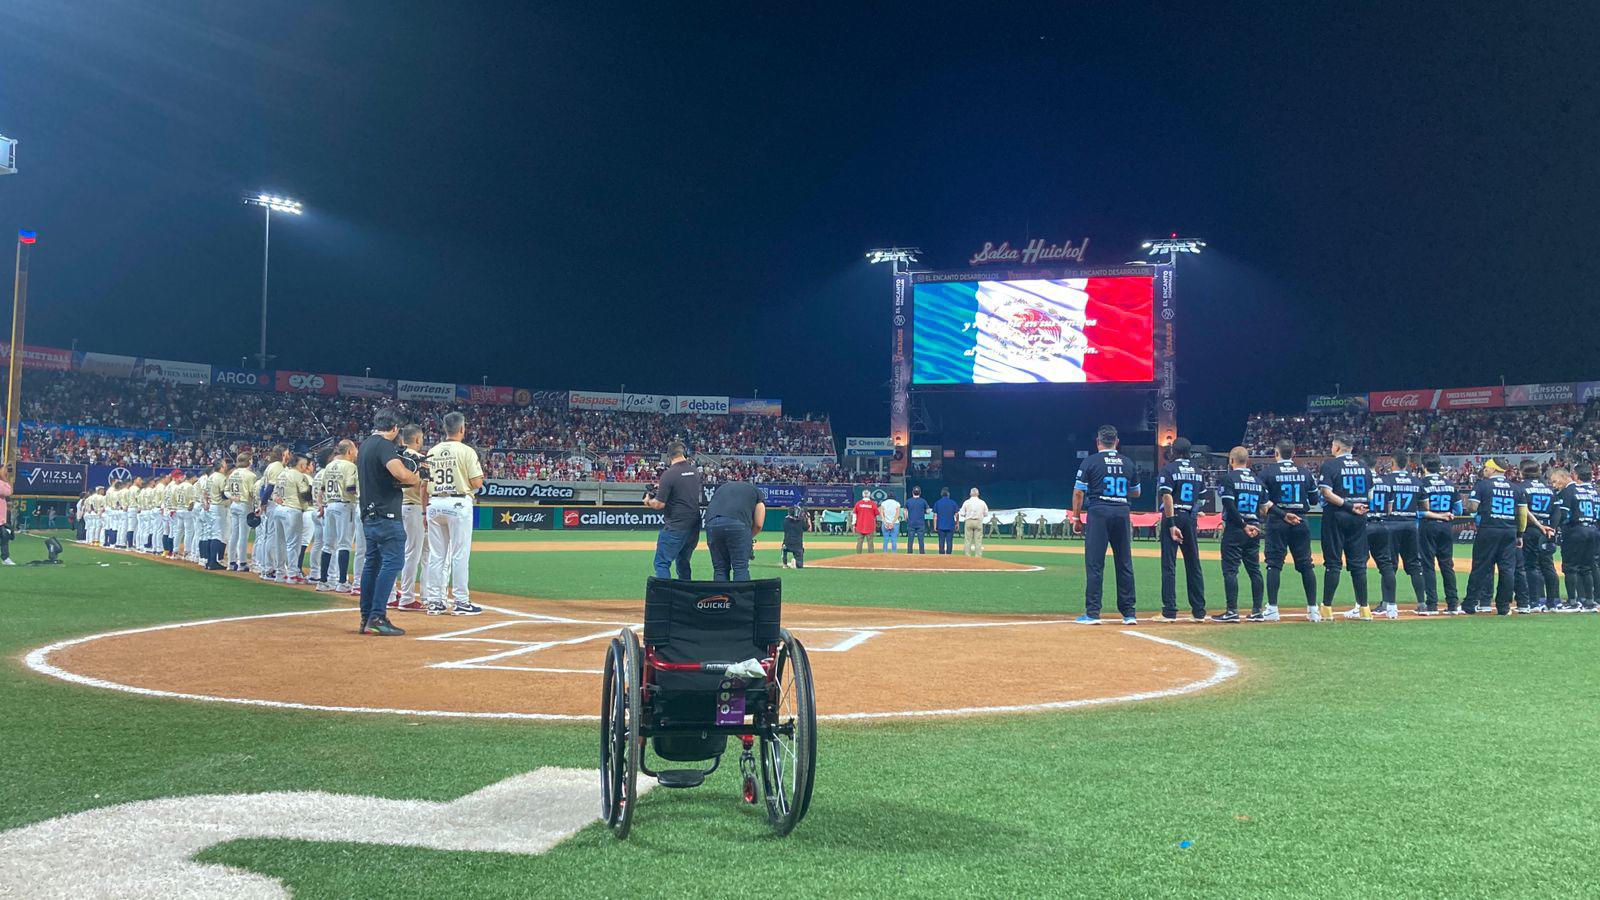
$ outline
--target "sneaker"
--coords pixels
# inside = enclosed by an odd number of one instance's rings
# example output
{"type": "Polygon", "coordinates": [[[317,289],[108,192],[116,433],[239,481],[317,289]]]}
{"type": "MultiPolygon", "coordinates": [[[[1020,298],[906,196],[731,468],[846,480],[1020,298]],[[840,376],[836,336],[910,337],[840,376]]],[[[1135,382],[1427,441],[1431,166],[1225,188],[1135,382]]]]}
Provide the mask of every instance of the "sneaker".
{"type": "Polygon", "coordinates": [[[1281,620],[1281,616],[1277,605],[1267,605],[1262,613],[1262,617],[1260,621],[1271,622],[1277,622],[1281,620]]]}
{"type": "Polygon", "coordinates": [[[1361,621],[1373,621],[1374,619],[1372,611],[1370,607],[1358,607],[1358,613],[1357,618],[1361,621]]]}
{"type": "Polygon", "coordinates": [[[9,566],[16,566],[15,562],[11,558],[7,558],[0,561],[0,565],[9,566]]]}
{"type": "Polygon", "coordinates": [[[1316,623],[1322,621],[1323,618],[1316,607],[1307,607],[1306,618],[1308,622],[1316,623]]]}
{"type": "Polygon", "coordinates": [[[475,605],[468,601],[457,601],[451,609],[451,614],[457,616],[464,616],[477,615],[483,612],[482,608],[475,605]]]}
{"type": "Polygon", "coordinates": [[[1322,603],[1319,607],[1321,620],[1332,622],[1336,619],[1334,608],[1331,603],[1322,603]]]}
{"type": "Polygon", "coordinates": [[[320,581],[316,583],[315,592],[332,592],[335,586],[325,581],[320,581]]]}
{"type": "Polygon", "coordinates": [[[1416,615],[1423,617],[1434,617],[1440,614],[1436,609],[1423,608],[1416,611],[1416,615]]]}
{"type": "Polygon", "coordinates": [[[1264,611],[1255,610],[1244,617],[1244,620],[1250,622],[1264,622],[1268,621],[1265,615],[1264,611]]]}
{"type": "Polygon", "coordinates": [[[1170,615],[1162,613],[1151,617],[1149,621],[1160,623],[1174,623],[1178,621],[1176,613],[1170,615]]]}
{"type": "Polygon", "coordinates": [[[1092,617],[1086,614],[1079,617],[1075,620],[1076,624],[1085,625],[1098,625],[1101,623],[1099,617],[1092,617]]]}
{"type": "Polygon", "coordinates": [[[1563,601],[1554,610],[1559,613],[1567,613],[1580,611],[1582,608],[1581,604],[1569,601],[1563,601]]]}
{"type": "Polygon", "coordinates": [[[380,636],[403,636],[405,632],[392,624],[386,617],[374,617],[365,627],[362,633],[380,636]]]}
{"type": "Polygon", "coordinates": [[[1127,625],[1137,625],[1138,623],[1136,616],[1124,616],[1122,619],[1122,624],[1127,625]]]}
{"type": "Polygon", "coordinates": [[[1240,617],[1237,610],[1225,610],[1224,612],[1211,616],[1209,620],[1215,622],[1234,623],[1240,621],[1240,617]]]}
{"type": "Polygon", "coordinates": [[[386,603],[386,609],[398,609],[400,604],[398,599],[392,598],[386,603]]]}
{"type": "Polygon", "coordinates": [[[1367,607],[1357,606],[1351,608],[1341,615],[1342,618],[1355,620],[1364,618],[1371,619],[1371,613],[1367,607]]]}
{"type": "Polygon", "coordinates": [[[1398,607],[1394,604],[1384,603],[1378,613],[1383,618],[1393,620],[1399,618],[1398,607]]]}
{"type": "Polygon", "coordinates": [[[1534,605],[1527,611],[1530,613],[1544,613],[1548,611],[1548,606],[1546,603],[1542,602],[1534,605]]]}
{"type": "Polygon", "coordinates": [[[410,612],[421,612],[426,610],[426,605],[416,599],[406,601],[402,601],[395,608],[401,611],[410,612]]]}
{"type": "Polygon", "coordinates": [[[334,592],[345,594],[349,594],[354,593],[354,590],[349,582],[344,582],[337,585],[334,592]]]}
{"type": "Polygon", "coordinates": [[[444,603],[439,601],[429,601],[425,603],[425,612],[429,615],[442,615],[448,612],[448,609],[444,603]]]}
{"type": "Polygon", "coordinates": [[[1414,615],[1419,616],[1425,616],[1429,614],[1426,605],[1418,605],[1413,611],[1414,615]]]}

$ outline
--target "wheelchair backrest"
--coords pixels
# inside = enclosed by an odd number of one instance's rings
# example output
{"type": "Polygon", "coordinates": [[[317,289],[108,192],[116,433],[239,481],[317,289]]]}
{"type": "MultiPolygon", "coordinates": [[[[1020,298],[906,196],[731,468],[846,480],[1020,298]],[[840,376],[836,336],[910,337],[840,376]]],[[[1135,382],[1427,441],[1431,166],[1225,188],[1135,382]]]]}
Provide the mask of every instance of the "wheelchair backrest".
{"type": "Polygon", "coordinates": [[[739,582],[696,582],[651,578],[647,580],[644,643],[656,647],[657,656],[665,662],[732,662],[765,657],[768,647],[779,640],[781,612],[781,583],[778,578],[739,582]]]}

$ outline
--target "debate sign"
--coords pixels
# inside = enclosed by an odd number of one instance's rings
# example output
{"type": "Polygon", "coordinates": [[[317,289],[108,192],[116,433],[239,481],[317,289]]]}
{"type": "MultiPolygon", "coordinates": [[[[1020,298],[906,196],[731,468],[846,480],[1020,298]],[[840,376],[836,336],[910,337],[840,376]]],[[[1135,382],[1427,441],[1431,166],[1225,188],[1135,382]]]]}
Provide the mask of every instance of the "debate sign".
{"type": "Polygon", "coordinates": [[[689,396],[679,395],[676,399],[675,410],[681,414],[696,414],[727,415],[729,411],[729,398],[725,396],[689,396]]]}

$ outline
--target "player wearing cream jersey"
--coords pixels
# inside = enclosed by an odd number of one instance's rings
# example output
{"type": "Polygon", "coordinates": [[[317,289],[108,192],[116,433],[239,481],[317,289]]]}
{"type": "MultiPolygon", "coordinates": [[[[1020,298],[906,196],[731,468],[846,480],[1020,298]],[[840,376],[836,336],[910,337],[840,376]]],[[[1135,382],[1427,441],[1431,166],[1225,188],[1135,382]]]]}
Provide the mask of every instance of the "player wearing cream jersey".
{"type": "Polygon", "coordinates": [[[192,521],[189,505],[193,495],[193,488],[186,475],[180,471],[173,479],[168,492],[168,504],[170,528],[169,556],[177,558],[185,558],[191,542],[189,531],[192,521]]]}
{"type": "Polygon", "coordinates": [[[291,465],[282,468],[275,484],[273,514],[276,520],[275,532],[279,543],[278,554],[279,564],[277,581],[286,584],[307,584],[300,564],[304,548],[302,543],[303,513],[311,504],[310,459],[297,455],[291,465]]]}
{"type": "MultiPolygon", "coordinates": [[[[402,486],[401,518],[405,536],[403,567],[396,583],[396,593],[387,602],[387,608],[408,611],[420,611],[425,609],[420,584],[418,575],[427,551],[427,513],[429,481],[424,477],[418,484],[402,486]]],[[[409,424],[399,430],[398,439],[403,451],[414,459],[422,457],[423,431],[419,425],[409,424]]]]}
{"type": "Polygon", "coordinates": [[[322,475],[332,456],[334,450],[330,447],[319,451],[316,458],[314,470],[311,475],[311,506],[302,514],[308,536],[305,540],[307,546],[306,559],[310,566],[309,580],[321,587],[322,568],[320,562],[324,552],[325,531],[324,524],[325,499],[322,475]]]}
{"type": "Polygon", "coordinates": [[[105,490],[104,486],[96,488],[86,499],[85,528],[86,541],[92,546],[102,545],[104,540],[104,527],[106,506],[105,499],[105,490]]]}
{"type": "Polygon", "coordinates": [[[102,546],[114,548],[119,544],[121,533],[121,483],[113,480],[109,485],[106,492],[106,511],[102,527],[102,546]]]}
{"type": "Polygon", "coordinates": [[[472,529],[472,497],[483,482],[483,471],[477,452],[465,443],[465,416],[454,411],[443,418],[446,439],[433,447],[427,457],[430,487],[427,514],[428,545],[425,591],[428,614],[440,614],[446,611],[444,597],[447,566],[452,587],[453,604],[449,611],[456,615],[474,615],[482,610],[470,602],[468,577],[472,529]]]}
{"type": "Polygon", "coordinates": [[[271,580],[277,577],[281,562],[279,558],[282,545],[277,529],[277,518],[274,514],[276,507],[274,496],[279,477],[285,467],[289,453],[288,447],[275,444],[256,490],[260,496],[253,501],[253,507],[259,509],[260,523],[257,529],[255,548],[256,569],[261,580],[271,580]]]}
{"type": "MultiPolygon", "coordinates": [[[[205,476],[203,489],[196,491],[201,494],[200,502],[204,525],[201,546],[201,556],[204,567],[209,570],[224,570],[222,559],[226,553],[231,569],[235,558],[229,548],[233,524],[226,489],[231,467],[225,458],[214,463],[211,473],[205,476]]],[[[242,546],[237,558],[241,567],[244,556],[242,546]]]]}
{"type": "Polygon", "coordinates": [[[248,547],[250,530],[247,517],[257,508],[257,476],[252,468],[253,456],[249,453],[241,453],[236,458],[236,466],[228,475],[224,483],[223,497],[226,502],[231,531],[227,553],[229,571],[250,571],[248,547]]]}
{"type": "Polygon", "coordinates": [[[323,539],[320,557],[320,574],[317,590],[351,593],[351,560],[359,503],[359,485],[355,462],[357,447],[353,441],[343,440],[334,449],[334,454],[317,478],[321,486],[323,507],[323,539]],[[330,571],[336,572],[336,578],[330,582],[330,571]]]}

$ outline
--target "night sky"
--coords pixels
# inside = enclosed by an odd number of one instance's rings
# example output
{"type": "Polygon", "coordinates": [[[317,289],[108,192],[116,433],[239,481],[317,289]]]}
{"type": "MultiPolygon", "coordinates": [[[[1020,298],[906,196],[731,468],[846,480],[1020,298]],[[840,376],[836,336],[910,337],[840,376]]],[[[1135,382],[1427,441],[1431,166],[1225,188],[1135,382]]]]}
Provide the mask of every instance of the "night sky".
{"type": "Polygon", "coordinates": [[[1122,263],[1146,237],[1179,231],[1211,243],[1179,268],[1180,430],[1220,444],[1236,442],[1248,411],[1298,408],[1307,392],[1600,378],[1592,328],[1600,170],[1600,21],[1587,4],[1167,4],[962,4],[644,4],[152,2],[34,0],[0,7],[0,132],[19,139],[20,174],[0,178],[0,228],[35,227],[29,342],[229,365],[256,351],[262,217],[237,198],[260,188],[303,199],[308,216],[274,220],[271,339],[277,367],[549,388],[781,396],[790,411],[829,411],[842,434],[885,434],[890,272],[864,263],[863,250],[896,242],[921,246],[933,267],[959,267],[984,241],[1091,238],[1089,262],[1122,263]]]}

